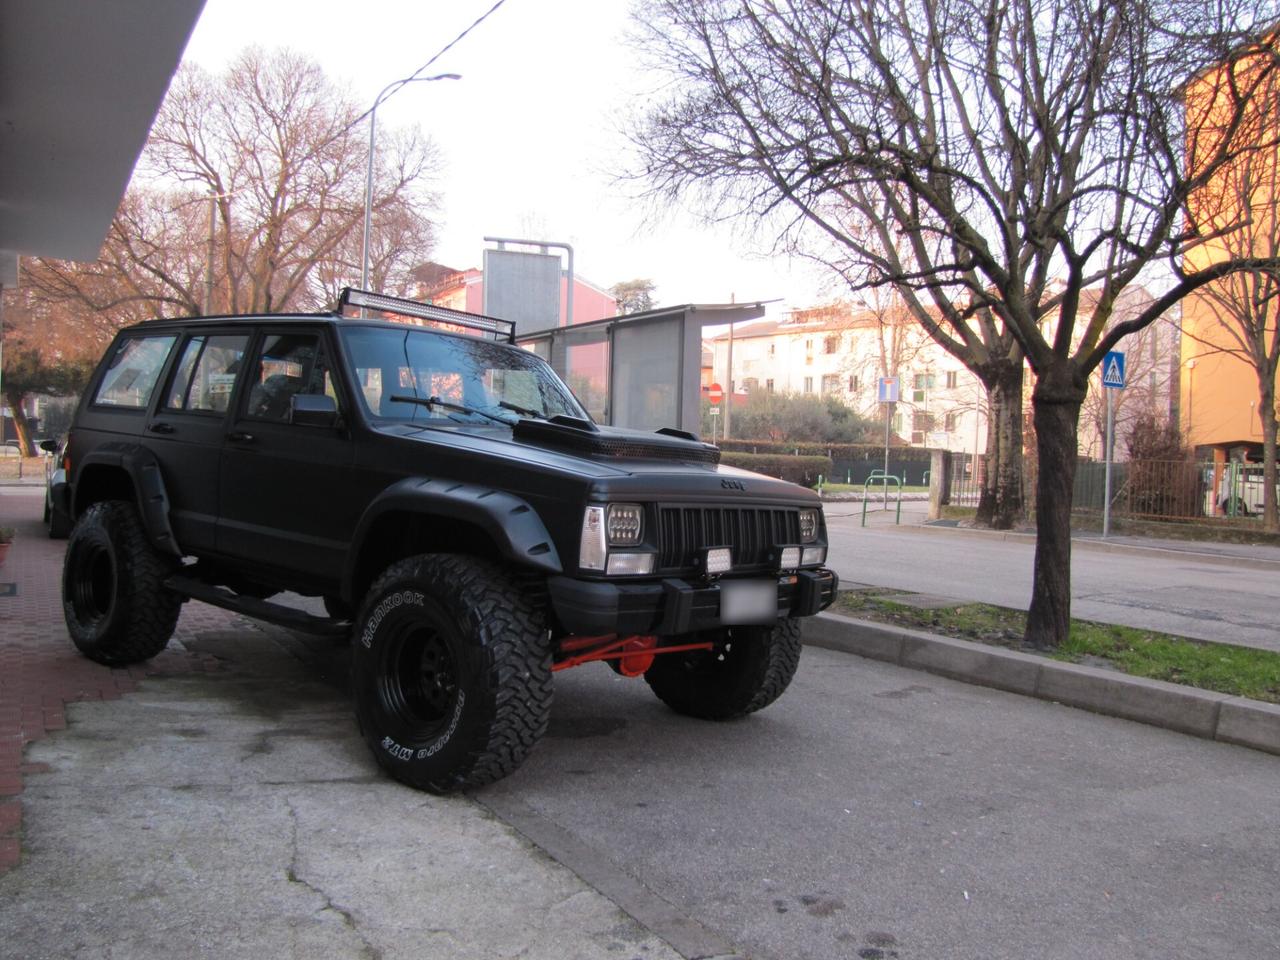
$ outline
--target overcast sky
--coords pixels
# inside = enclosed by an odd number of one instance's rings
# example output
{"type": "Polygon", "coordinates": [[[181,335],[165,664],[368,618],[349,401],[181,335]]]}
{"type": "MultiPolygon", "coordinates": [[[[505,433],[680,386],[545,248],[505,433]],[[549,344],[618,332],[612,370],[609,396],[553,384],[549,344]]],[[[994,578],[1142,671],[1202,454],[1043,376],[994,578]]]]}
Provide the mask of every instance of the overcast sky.
{"type": "MultiPolygon", "coordinates": [[[[620,120],[656,83],[631,65],[634,57],[622,41],[631,0],[506,0],[500,8],[432,66],[429,73],[459,73],[463,79],[406,85],[378,110],[379,125],[419,125],[440,147],[443,164],[439,181],[441,233],[435,259],[452,267],[480,266],[484,236],[532,237],[573,244],[577,272],[603,287],[638,276],[654,280],[660,305],[782,299],[790,306],[806,307],[822,296],[820,277],[806,264],[759,254],[764,245],[724,226],[702,226],[691,212],[675,212],[656,223],[646,223],[646,210],[611,180],[621,169],[625,144],[616,132],[620,120]]],[[[368,0],[356,6],[347,0],[208,0],[185,57],[215,71],[246,46],[290,47],[319,59],[331,77],[368,105],[389,82],[410,75],[491,6],[495,0],[368,0]]]]}

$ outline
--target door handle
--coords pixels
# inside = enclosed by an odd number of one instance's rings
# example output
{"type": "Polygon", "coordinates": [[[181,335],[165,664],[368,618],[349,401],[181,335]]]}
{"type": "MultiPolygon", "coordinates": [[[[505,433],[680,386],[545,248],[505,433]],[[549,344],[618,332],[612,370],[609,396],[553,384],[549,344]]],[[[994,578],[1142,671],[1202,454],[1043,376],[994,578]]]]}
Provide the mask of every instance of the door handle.
{"type": "Polygon", "coordinates": [[[251,433],[237,431],[227,434],[226,440],[241,443],[246,443],[251,442],[255,439],[251,433]]]}
{"type": "Polygon", "coordinates": [[[170,424],[165,422],[155,422],[148,426],[149,431],[160,434],[172,434],[176,432],[176,428],[170,424]]]}

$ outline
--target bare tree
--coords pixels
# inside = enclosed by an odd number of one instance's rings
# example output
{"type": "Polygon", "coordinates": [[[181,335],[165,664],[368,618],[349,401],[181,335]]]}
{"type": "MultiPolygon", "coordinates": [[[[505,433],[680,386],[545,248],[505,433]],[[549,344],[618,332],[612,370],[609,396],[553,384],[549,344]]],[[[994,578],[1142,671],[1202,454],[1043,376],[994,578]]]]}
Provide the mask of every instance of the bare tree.
{"type": "Polygon", "coordinates": [[[30,295],[27,290],[6,288],[3,293],[3,399],[10,409],[20,449],[25,456],[36,456],[32,424],[26,413],[28,399],[33,395],[58,396],[74,396],[81,390],[109,334],[91,329],[86,331],[68,311],[55,308],[30,295]]]}
{"type": "Polygon", "coordinates": [[[930,269],[930,260],[921,261],[919,238],[902,229],[892,229],[896,213],[907,199],[902,188],[883,183],[877,191],[854,186],[857,204],[826,205],[839,237],[856,238],[855,242],[842,242],[828,234],[820,245],[828,252],[809,254],[837,272],[851,288],[875,304],[887,293],[901,308],[902,313],[957,357],[978,379],[985,390],[988,415],[986,462],[975,521],[976,525],[1008,530],[1023,519],[1023,413],[1024,367],[1022,350],[1012,332],[982,304],[962,315],[971,335],[961,351],[951,336],[938,336],[958,314],[954,309],[948,314],[939,309],[940,294],[921,296],[911,284],[899,283],[895,278],[917,278],[930,269]]]}
{"type": "MultiPolygon", "coordinates": [[[[1263,443],[1263,524],[1268,533],[1280,531],[1276,499],[1277,469],[1277,429],[1276,383],[1280,357],[1280,272],[1264,269],[1236,272],[1202,288],[1195,296],[1195,305],[1212,320],[1206,327],[1184,324],[1183,332],[1201,346],[1201,352],[1222,352],[1239,358],[1250,367],[1256,376],[1263,443]]],[[[1213,240],[1202,253],[1210,260],[1241,260],[1252,257],[1280,259],[1280,152],[1271,150],[1248,153],[1223,166],[1214,179],[1194,196],[1191,210],[1195,225],[1213,240]]],[[[1272,75],[1265,80],[1255,120],[1263,127],[1263,136],[1275,136],[1279,120],[1280,77],[1272,75]]]]}
{"type": "MultiPolygon", "coordinates": [[[[113,223],[100,259],[90,266],[46,261],[36,289],[49,300],[80,303],[85,309],[121,322],[156,313],[257,312],[316,306],[341,277],[357,277],[368,140],[356,104],[326,78],[319,64],[292,52],[250,48],[216,77],[190,63],[179,70],[159,113],[130,190],[113,223]]],[[[420,190],[433,162],[433,150],[414,132],[383,135],[375,163],[374,276],[386,284],[428,255],[433,240],[428,211],[433,198],[420,190]]]]}
{"type": "Polygon", "coordinates": [[[1264,49],[1260,25],[1275,17],[1273,3],[1250,0],[1127,0],[1087,5],[1074,0],[707,0],[651,0],[638,20],[655,67],[676,79],[637,128],[638,175],[667,200],[691,196],[741,215],[788,216],[794,235],[816,234],[868,266],[861,283],[893,285],[935,340],[976,371],[1001,359],[991,345],[1010,337],[1032,368],[1037,452],[1037,548],[1026,641],[1039,647],[1056,646],[1068,636],[1070,617],[1070,514],[1078,420],[1090,373],[1121,338],[1145,326],[1196,287],[1249,263],[1226,262],[1185,274],[1177,257],[1197,238],[1182,229],[1188,198],[1234,157],[1269,144],[1243,123],[1274,60],[1248,72],[1236,69],[1242,58],[1264,49]],[[1116,298],[1154,262],[1172,256],[1175,274],[1169,290],[1138,316],[1110,325],[1116,298]],[[1224,64],[1217,110],[1185,112],[1180,93],[1187,78],[1214,64],[1224,64]],[[1083,290],[1101,288],[1087,316],[1080,311],[1083,290]],[[912,251],[909,263],[894,256],[901,237],[912,251]]]}

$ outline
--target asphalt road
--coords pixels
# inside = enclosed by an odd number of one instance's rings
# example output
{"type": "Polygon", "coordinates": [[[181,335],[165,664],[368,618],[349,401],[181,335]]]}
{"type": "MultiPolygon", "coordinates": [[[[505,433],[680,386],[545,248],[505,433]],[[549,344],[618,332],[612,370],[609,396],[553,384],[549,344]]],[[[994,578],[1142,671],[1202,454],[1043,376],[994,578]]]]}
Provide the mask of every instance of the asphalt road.
{"type": "Polygon", "coordinates": [[[481,794],[479,800],[518,825],[531,815],[550,822],[756,959],[821,960],[828,958],[1080,958],[1115,960],[1274,956],[1280,909],[1275,890],[1280,874],[1280,766],[1275,757],[955,682],[825,650],[806,648],[797,680],[780,702],[741,723],[709,724],[679,718],[653,699],[644,685],[589,666],[560,676],[551,734],[520,772],[481,794]]]}
{"type": "MultiPolygon", "coordinates": [[[[1186,551],[1116,549],[1076,542],[1072,557],[1072,613],[1074,617],[1147,628],[1200,639],[1245,644],[1280,651],[1280,562],[1259,562],[1246,557],[1200,557],[1186,551]]],[[[1027,609],[1031,594],[1034,542],[1029,538],[1006,539],[981,532],[919,526],[921,506],[904,507],[904,525],[892,526],[891,514],[871,512],[867,528],[861,526],[860,504],[831,503],[826,507],[831,545],[829,562],[845,583],[862,583],[1027,609]]]]}

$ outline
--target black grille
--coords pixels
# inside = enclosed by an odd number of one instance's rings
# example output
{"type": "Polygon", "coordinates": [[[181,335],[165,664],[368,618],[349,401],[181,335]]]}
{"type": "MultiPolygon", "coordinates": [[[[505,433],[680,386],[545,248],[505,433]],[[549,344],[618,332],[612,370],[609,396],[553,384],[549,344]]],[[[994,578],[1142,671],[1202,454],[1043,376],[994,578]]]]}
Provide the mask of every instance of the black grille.
{"type": "Polygon", "coordinates": [[[770,550],[775,545],[800,543],[799,514],[798,509],[686,506],[660,507],[659,567],[665,570],[690,567],[698,550],[705,547],[728,546],[733,547],[733,560],[735,568],[764,565],[768,562],[770,550]]]}

